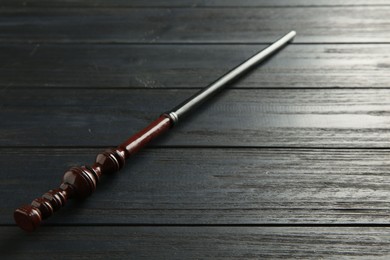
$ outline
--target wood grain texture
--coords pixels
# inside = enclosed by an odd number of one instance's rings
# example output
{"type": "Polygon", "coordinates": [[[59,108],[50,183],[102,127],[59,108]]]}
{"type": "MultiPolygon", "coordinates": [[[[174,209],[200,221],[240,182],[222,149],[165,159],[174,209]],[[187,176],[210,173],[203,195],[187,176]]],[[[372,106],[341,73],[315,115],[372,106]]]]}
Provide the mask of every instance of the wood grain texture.
{"type": "Polygon", "coordinates": [[[236,259],[240,258],[251,259],[298,259],[338,258],[389,259],[390,236],[388,227],[351,227],[311,227],[307,228],[297,227],[52,227],[28,236],[13,228],[7,227],[0,227],[2,256],[14,259],[40,259],[44,258],[67,259],[71,258],[116,259],[132,258],[137,259],[143,258],[152,259],[236,259]]]}
{"type": "Polygon", "coordinates": [[[330,6],[365,6],[390,5],[388,0],[318,0],[267,0],[212,0],[172,0],[168,1],[154,0],[150,0],[146,1],[142,0],[91,0],[22,0],[0,0],[0,6],[5,7],[13,7],[17,6],[22,7],[100,7],[125,7],[129,8],[140,7],[190,7],[194,8],[199,7],[237,7],[274,7],[287,6],[291,7],[330,6]]]}
{"type": "Polygon", "coordinates": [[[389,246],[390,88],[388,77],[390,41],[389,22],[390,2],[385,0],[364,1],[316,0],[241,0],[104,1],[54,0],[0,0],[0,253],[2,259],[83,258],[103,259],[144,258],[194,259],[281,258],[361,258],[389,259],[389,246]],[[55,187],[68,167],[91,162],[95,154],[107,146],[115,146],[148,124],[163,111],[175,105],[257,50],[289,30],[299,31],[295,42],[221,95],[152,146],[134,157],[118,175],[102,179],[95,194],[86,201],[73,202],[35,234],[26,235],[13,226],[12,211],[21,204],[27,203],[50,187],[55,187]]]}
{"type": "Polygon", "coordinates": [[[317,43],[376,43],[380,42],[389,43],[390,35],[388,14],[390,10],[390,6],[355,6],[353,7],[319,7],[293,8],[289,7],[271,8],[262,7],[244,8],[144,8],[96,8],[92,9],[84,8],[4,8],[0,10],[0,42],[55,42],[68,43],[72,42],[95,43],[259,43],[272,42],[285,33],[291,30],[295,30],[299,33],[294,42],[317,43]]]}
{"type": "MultiPolygon", "coordinates": [[[[265,45],[128,45],[40,44],[0,44],[0,86],[11,88],[26,87],[53,87],[124,88],[203,88],[227,71],[260,50],[266,47],[265,45]]],[[[231,88],[384,88],[390,87],[388,76],[390,64],[390,49],[388,45],[368,44],[336,45],[332,44],[312,45],[293,45],[288,46],[265,63],[251,71],[247,76],[232,85],[231,88]]]]}
{"type": "MultiPolygon", "coordinates": [[[[172,149],[147,149],[137,155],[117,174],[103,178],[92,196],[83,202],[70,202],[57,215],[45,222],[51,224],[182,224],[234,225],[239,224],[289,224],[293,225],[310,224],[387,224],[390,216],[390,195],[388,191],[390,186],[390,150],[374,149],[375,150],[321,149],[191,149],[172,149]]],[[[44,191],[59,184],[64,171],[70,167],[90,162],[99,149],[2,149],[0,159],[1,168],[0,173],[0,224],[13,224],[12,215],[13,209],[24,203],[28,202],[44,191]]]]}
{"type": "MultiPolygon", "coordinates": [[[[258,89],[244,90],[227,90],[200,109],[187,120],[183,120],[178,126],[154,144],[161,146],[187,146],[200,147],[204,146],[289,147],[390,147],[389,89],[286,89],[258,89]]],[[[0,118],[2,125],[0,129],[0,146],[67,146],[71,147],[90,146],[115,146],[148,124],[156,117],[191,95],[195,90],[137,90],[115,89],[39,89],[4,89],[1,103],[0,118]]]]}

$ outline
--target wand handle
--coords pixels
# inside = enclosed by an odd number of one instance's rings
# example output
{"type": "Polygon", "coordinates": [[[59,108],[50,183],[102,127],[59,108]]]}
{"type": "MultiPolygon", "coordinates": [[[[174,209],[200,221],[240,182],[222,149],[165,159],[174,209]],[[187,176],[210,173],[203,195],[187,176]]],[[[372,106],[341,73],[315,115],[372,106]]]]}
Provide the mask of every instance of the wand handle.
{"type": "Polygon", "coordinates": [[[82,199],[91,195],[95,190],[100,177],[104,174],[111,174],[120,170],[124,165],[127,158],[134,154],[153,139],[172,127],[173,122],[169,115],[164,114],[144,129],[134,135],[116,148],[110,149],[98,154],[94,164],[91,166],[71,167],[64,175],[60,187],[49,191],[42,196],[32,201],[31,205],[24,205],[15,210],[14,215],[14,219],[18,226],[27,231],[33,231],[39,226],[43,219],[50,217],[53,213],[65,205],[66,201],[73,198],[82,199]]]}

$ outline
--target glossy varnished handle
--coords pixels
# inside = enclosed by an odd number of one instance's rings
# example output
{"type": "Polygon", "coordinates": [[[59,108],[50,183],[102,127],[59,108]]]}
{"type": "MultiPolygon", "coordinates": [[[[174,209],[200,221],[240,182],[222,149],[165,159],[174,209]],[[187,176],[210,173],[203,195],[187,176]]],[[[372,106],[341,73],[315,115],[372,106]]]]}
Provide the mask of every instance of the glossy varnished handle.
{"type": "Polygon", "coordinates": [[[168,115],[163,115],[148,126],[117,147],[118,148],[109,149],[97,155],[95,162],[92,166],[73,167],[64,174],[61,185],[58,189],[50,190],[41,197],[36,199],[29,205],[22,206],[15,210],[14,215],[14,219],[18,226],[27,231],[33,231],[41,224],[42,220],[48,218],[56,211],[65,205],[66,201],[73,198],[85,198],[92,194],[95,190],[100,178],[103,174],[111,174],[120,170],[124,165],[127,158],[135,153],[153,139],[170,128],[173,124],[168,115]]]}

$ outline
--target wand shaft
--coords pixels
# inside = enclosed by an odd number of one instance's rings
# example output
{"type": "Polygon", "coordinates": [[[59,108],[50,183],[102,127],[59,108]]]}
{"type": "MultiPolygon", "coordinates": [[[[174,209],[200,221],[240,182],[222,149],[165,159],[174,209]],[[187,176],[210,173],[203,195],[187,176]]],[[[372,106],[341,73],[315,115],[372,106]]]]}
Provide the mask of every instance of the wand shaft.
{"type": "Polygon", "coordinates": [[[134,135],[116,148],[109,149],[97,155],[95,162],[90,166],[73,167],[64,174],[60,187],[56,189],[50,190],[41,197],[33,200],[31,204],[22,206],[15,210],[14,214],[14,218],[19,227],[27,231],[33,231],[41,224],[42,220],[47,218],[64,206],[67,200],[74,198],[82,199],[87,197],[95,191],[98,181],[103,174],[111,174],[120,170],[124,165],[126,159],[134,154],[152,140],[168,130],[183,116],[233,81],[249,69],[274,53],[288,42],[293,39],[296,33],[292,31],[268,47],[253,56],[224,75],[206,88],[197,93],[173,109],[169,112],[163,114],[145,128],[134,135]]]}
{"type": "Polygon", "coordinates": [[[201,90],[171,110],[170,115],[178,121],[182,117],[193,109],[201,104],[216,93],[224,88],[230,83],[246,72],[251,68],[263,61],[271,55],[281,48],[295,37],[296,33],[295,31],[292,31],[287,34],[266,48],[251,57],[228,72],[207,87],[201,90]]]}

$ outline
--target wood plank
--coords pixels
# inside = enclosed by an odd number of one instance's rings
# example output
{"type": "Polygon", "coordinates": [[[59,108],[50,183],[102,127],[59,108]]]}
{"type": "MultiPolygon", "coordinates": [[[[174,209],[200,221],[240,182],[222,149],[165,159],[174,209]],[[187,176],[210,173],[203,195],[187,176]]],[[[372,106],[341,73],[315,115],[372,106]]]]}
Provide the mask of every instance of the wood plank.
{"type": "MultiPolygon", "coordinates": [[[[147,149],[132,159],[121,172],[114,176],[104,178],[96,191],[88,200],[79,203],[71,202],[45,223],[51,224],[202,224],[352,224],[387,224],[390,216],[390,195],[388,191],[390,186],[390,150],[298,149],[172,149],[147,149]]],[[[12,213],[14,209],[33,200],[48,190],[57,187],[64,172],[71,166],[89,164],[100,149],[9,149],[2,148],[0,154],[0,224],[13,224],[12,213]]]]}
{"type": "Polygon", "coordinates": [[[271,8],[264,7],[242,8],[233,7],[229,8],[116,8],[95,9],[83,8],[4,8],[0,10],[0,42],[56,42],[67,43],[72,42],[95,43],[258,43],[273,42],[276,38],[290,30],[296,30],[299,34],[294,42],[329,43],[375,43],[380,42],[389,43],[390,33],[388,29],[390,6],[355,6],[353,7],[319,7],[293,8],[289,7],[271,8]]]}
{"type": "Polygon", "coordinates": [[[300,6],[364,6],[389,5],[388,0],[370,0],[369,2],[366,0],[275,0],[271,1],[267,0],[206,0],[171,0],[167,1],[155,0],[150,0],[146,1],[142,0],[109,0],[111,1],[103,0],[52,0],[2,0],[0,3],[0,7],[13,7],[17,6],[26,7],[104,7],[125,7],[129,8],[140,7],[209,7],[231,7],[235,6],[244,7],[270,7],[289,6],[293,7],[300,6]]]}
{"type": "MultiPolygon", "coordinates": [[[[203,146],[296,147],[390,147],[390,105],[389,101],[390,89],[277,89],[231,90],[227,89],[162,138],[154,144],[160,146],[203,146]]],[[[0,146],[110,146],[119,144],[137,131],[143,128],[164,111],[168,110],[192,94],[195,90],[93,89],[3,89],[0,114],[0,146]]]]}
{"type": "MultiPolygon", "coordinates": [[[[0,51],[0,86],[13,88],[22,87],[91,87],[140,88],[200,88],[207,85],[221,75],[266,46],[267,45],[97,45],[71,44],[67,45],[49,44],[0,44],[0,51]]],[[[324,44],[322,45],[290,45],[267,62],[254,70],[246,77],[231,86],[234,88],[350,88],[383,88],[390,87],[388,76],[388,69],[390,65],[390,49],[387,45],[367,44],[344,45],[324,44]]]]}
{"type": "Polygon", "coordinates": [[[47,227],[36,233],[26,235],[14,227],[1,227],[1,246],[3,255],[8,258],[17,259],[66,259],[73,258],[82,259],[86,258],[103,259],[137,259],[141,258],[154,259],[234,259],[242,258],[249,259],[267,259],[292,258],[296,259],[327,258],[338,259],[343,258],[388,259],[389,255],[390,236],[388,227],[334,227],[330,228],[318,227],[47,227]]]}

